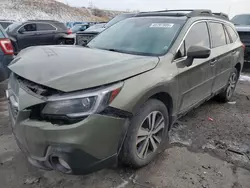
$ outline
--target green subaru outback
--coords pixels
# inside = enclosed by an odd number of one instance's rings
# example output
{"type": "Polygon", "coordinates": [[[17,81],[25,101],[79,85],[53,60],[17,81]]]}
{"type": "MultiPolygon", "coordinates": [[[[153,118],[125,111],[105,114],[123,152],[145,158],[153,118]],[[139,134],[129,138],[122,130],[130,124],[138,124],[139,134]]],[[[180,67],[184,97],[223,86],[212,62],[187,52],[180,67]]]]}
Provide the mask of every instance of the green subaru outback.
{"type": "Polygon", "coordinates": [[[244,48],[233,25],[224,14],[214,14],[209,10],[180,10],[174,11],[144,12],[120,22],[101,33],[85,47],[75,46],[43,46],[31,47],[24,50],[15,58],[9,67],[12,71],[7,92],[9,103],[9,109],[13,132],[19,146],[32,164],[40,168],[51,170],[52,169],[69,174],[85,174],[112,166],[118,162],[138,168],[148,164],[155,158],[158,153],[165,149],[168,142],[168,133],[173,123],[181,116],[214,96],[225,102],[230,100],[234,92],[244,61],[244,48]]]}

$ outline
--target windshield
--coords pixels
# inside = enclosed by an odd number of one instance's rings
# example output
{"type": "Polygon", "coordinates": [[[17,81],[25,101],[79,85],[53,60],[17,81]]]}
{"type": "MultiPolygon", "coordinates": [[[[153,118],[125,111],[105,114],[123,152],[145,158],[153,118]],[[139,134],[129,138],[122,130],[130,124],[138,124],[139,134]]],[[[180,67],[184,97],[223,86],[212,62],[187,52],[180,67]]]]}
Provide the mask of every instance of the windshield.
{"type": "Polygon", "coordinates": [[[1,26],[5,29],[10,25],[13,23],[11,22],[0,22],[1,26]]]}
{"type": "Polygon", "coordinates": [[[105,28],[108,28],[117,23],[127,18],[133,17],[135,15],[133,14],[123,14],[119,15],[114,18],[108,22],[105,26],[105,28]]]}
{"type": "Polygon", "coordinates": [[[231,21],[236,25],[250,25],[250,15],[238,15],[234,17],[231,21]]]}
{"type": "Polygon", "coordinates": [[[17,22],[15,23],[14,23],[8,26],[6,29],[7,32],[12,32],[13,31],[18,27],[20,27],[22,23],[18,22],[17,22]]]}
{"type": "Polygon", "coordinates": [[[87,47],[120,52],[125,53],[135,54],[142,55],[154,55],[152,56],[162,55],[166,53],[171,45],[184,22],[184,20],[164,18],[165,17],[154,17],[156,18],[148,17],[139,17],[127,19],[118,23],[106,30],[101,33],[91,41],[87,47]]]}

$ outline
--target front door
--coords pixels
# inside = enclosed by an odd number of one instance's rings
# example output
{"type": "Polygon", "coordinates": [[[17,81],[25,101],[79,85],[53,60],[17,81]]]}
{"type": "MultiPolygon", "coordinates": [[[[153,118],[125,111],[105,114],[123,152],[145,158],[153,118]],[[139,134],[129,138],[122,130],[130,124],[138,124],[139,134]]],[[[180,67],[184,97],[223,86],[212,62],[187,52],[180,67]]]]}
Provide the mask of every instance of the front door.
{"type": "Polygon", "coordinates": [[[38,38],[38,36],[36,32],[36,24],[34,23],[28,23],[30,24],[26,24],[20,28],[17,32],[17,41],[19,50],[21,50],[27,47],[31,46],[35,46],[37,42],[38,38]]]}
{"type": "Polygon", "coordinates": [[[211,56],[206,59],[194,59],[193,64],[189,67],[186,66],[187,56],[186,58],[186,53],[190,46],[201,46],[205,47],[210,48],[210,39],[208,31],[208,27],[206,22],[199,22],[192,26],[192,27],[189,31],[176,55],[175,60],[179,73],[178,79],[179,83],[179,112],[181,113],[187,110],[204,99],[210,96],[212,92],[212,86],[214,75],[213,69],[210,64],[211,56]]]}

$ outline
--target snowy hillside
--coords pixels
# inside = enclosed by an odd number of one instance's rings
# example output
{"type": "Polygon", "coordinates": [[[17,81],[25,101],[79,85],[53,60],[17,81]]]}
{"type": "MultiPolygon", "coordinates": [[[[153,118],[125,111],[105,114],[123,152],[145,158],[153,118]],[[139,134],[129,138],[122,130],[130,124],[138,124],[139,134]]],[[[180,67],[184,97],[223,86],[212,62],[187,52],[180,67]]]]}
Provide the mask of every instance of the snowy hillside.
{"type": "Polygon", "coordinates": [[[115,16],[119,12],[102,11],[102,16],[100,17],[93,15],[93,10],[85,8],[79,8],[71,7],[62,3],[52,0],[0,0],[0,19],[7,19],[11,20],[20,21],[36,19],[52,19],[62,21],[64,22],[69,21],[108,21],[111,16],[115,16]]]}

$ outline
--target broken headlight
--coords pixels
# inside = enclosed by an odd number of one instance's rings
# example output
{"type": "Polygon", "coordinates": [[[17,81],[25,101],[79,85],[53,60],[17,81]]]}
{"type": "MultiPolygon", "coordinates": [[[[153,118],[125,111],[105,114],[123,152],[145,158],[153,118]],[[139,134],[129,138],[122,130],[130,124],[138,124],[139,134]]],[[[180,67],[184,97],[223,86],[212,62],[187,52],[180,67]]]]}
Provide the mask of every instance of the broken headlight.
{"type": "Polygon", "coordinates": [[[48,97],[48,102],[45,106],[42,111],[42,114],[47,115],[61,115],[70,117],[70,118],[87,116],[87,115],[100,112],[104,110],[115,98],[119,93],[123,85],[123,83],[119,83],[102,89],[81,93],[83,92],[77,92],[72,94],[68,94],[59,96],[53,96],[49,98],[48,97]]]}

